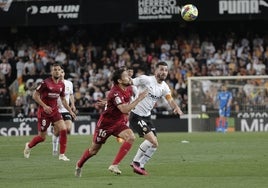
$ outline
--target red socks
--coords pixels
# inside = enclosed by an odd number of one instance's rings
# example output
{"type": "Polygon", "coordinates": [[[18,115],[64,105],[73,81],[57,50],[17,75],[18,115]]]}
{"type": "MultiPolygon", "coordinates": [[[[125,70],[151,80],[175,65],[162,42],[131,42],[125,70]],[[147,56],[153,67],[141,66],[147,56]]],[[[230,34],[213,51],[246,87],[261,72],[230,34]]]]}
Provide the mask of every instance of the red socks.
{"type": "MultiPolygon", "coordinates": [[[[112,164],[115,165],[119,164],[121,161],[129,151],[132,146],[133,145],[127,142],[124,142],[121,146],[118,153],[117,154],[112,164]]],[[[77,165],[79,168],[83,168],[82,167],[87,160],[93,156],[90,152],[89,153],[88,147],[84,152],[80,159],[77,163],[77,165]]]]}
{"type": "Polygon", "coordinates": [[[62,130],[61,129],[60,133],[59,137],[60,136],[59,140],[60,146],[60,154],[64,154],[66,150],[67,136],[67,130],[62,130]]]}
{"type": "Polygon", "coordinates": [[[117,154],[112,164],[114,165],[118,165],[125,156],[129,151],[132,146],[133,145],[127,142],[124,142],[121,146],[118,153],[117,154]]]}
{"type": "Polygon", "coordinates": [[[40,136],[38,135],[36,136],[32,139],[28,145],[29,148],[31,148],[38,144],[39,143],[44,141],[46,139],[44,139],[40,136]]]}
{"type": "Polygon", "coordinates": [[[77,161],[77,165],[80,169],[82,167],[87,160],[91,157],[93,156],[90,154],[88,149],[86,149],[78,162],[77,161]]]}

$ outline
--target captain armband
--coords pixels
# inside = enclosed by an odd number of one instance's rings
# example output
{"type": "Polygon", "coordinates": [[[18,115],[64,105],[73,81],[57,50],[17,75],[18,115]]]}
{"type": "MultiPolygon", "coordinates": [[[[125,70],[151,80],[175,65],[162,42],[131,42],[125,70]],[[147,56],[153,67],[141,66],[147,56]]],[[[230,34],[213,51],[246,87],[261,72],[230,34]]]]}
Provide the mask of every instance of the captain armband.
{"type": "Polygon", "coordinates": [[[167,94],[165,97],[168,101],[173,99],[174,98],[170,95],[172,94],[167,94]]]}

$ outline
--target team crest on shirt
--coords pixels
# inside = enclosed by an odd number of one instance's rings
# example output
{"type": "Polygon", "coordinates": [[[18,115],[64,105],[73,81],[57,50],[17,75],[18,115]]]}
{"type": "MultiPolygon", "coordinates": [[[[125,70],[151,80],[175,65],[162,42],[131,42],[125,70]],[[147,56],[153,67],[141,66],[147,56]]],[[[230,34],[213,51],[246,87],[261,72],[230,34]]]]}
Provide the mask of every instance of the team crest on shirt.
{"type": "Polygon", "coordinates": [[[147,131],[147,127],[143,127],[143,132],[146,132],[147,131]]]}

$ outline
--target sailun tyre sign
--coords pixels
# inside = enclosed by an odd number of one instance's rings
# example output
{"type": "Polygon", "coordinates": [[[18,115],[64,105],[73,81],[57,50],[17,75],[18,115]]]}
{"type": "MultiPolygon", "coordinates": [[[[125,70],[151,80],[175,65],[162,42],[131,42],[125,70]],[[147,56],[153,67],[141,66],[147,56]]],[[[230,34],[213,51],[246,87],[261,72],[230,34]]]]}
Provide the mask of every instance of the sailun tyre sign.
{"type": "Polygon", "coordinates": [[[28,15],[29,14],[34,16],[35,15],[56,15],[58,19],[77,19],[79,16],[80,5],[76,5],[72,4],[73,5],[58,5],[42,6],[38,7],[37,5],[32,5],[28,7],[27,8],[28,15]]]}
{"type": "Polygon", "coordinates": [[[62,1],[58,2],[50,1],[45,2],[41,1],[43,2],[28,3],[25,9],[26,15],[27,13],[26,25],[59,25],[63,24],[66,25],[70,25],[80,23],[81,11],[81,5],[75,1],[69,1],[65,3],[62,1]]]}

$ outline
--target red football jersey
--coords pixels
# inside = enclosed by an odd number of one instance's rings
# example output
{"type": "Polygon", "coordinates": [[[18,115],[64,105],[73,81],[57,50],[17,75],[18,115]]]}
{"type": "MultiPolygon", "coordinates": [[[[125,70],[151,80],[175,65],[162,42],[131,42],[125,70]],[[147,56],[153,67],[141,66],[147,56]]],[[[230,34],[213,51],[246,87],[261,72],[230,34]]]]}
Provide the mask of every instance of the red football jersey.
{"type": "MultiPolygon", "coordinates": [[[[58,107],[57,102],[58,97],[63,97],[65,96],[64,92],[65,90],[65,86],[63,82],[61,81],[60,81],[57,83],[55,83],[51,77],[46,79],[37,87],[36,91],[40,93],[40,97],[43,102],[47,105],[51,107],[53,111],[58,111],[58,107]]],[[[42,106],[39,106],[39,110],[42,111],[44,111],[43,110],[42,106]]]]}
{"type": "Polygon", "coordinates": [[[129,103],[132,95],[133,95],[133,91],[131,86],[127,87],[127,89],[126,90],[122,90],[119,86],[115,85],[111,88],[111,89],[107,97],[107,105],[106,109],[102,112],[101,116],[103,116],[101,118],[103,122],[108,122],[112,124],[116,124],[122,122],[122,123],[126,123],[126,114],[123,114],[117,107],[118,105],[126,103],[129,103]]]}

